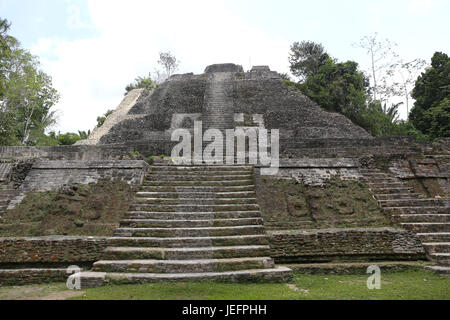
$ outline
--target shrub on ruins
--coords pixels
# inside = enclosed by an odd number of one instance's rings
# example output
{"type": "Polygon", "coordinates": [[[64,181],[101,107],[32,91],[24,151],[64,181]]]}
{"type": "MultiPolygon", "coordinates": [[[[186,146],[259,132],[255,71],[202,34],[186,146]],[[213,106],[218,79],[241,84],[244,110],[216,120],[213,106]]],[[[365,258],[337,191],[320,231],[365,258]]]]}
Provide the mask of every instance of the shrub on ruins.
{"type": "Polygon", "coordinates": [[[51,77],[39,69],[40,65],[38,59],[20,46],[19,42],[8,34],[10,25],[8,21],[0,18],[0,145],[38,145],[45,139],[45,131],[56,123],[56,114],[50,109],[59,101],[59,95],[52,85],[51,77]]]}
{"type": "Polygon", "coordinates": [[[433,138],[446,137],[450,137],[450,57],[446,54],[441,52],[437,52],[432,56],[431,67],[419,76],[412,92],[412,97],[416,100],[414,106],[411,111],[409,118],[416,128],[424,134],[428,135],[433,138]]]}
{"type": "Polygon", "coordinates": [[[101,127],[103,125],[106,120],[106,118],[114,112],[114,110],[109,109],[108,112],[107,110],[103,116],[97,117],[96,122],[97,120],[97,127],[101,127]]]}
{"type": "Polygon", "coordinates": [[[358,120],[358,124],[367,130],[372,136],[410,136],[417,140],[427,140],[428,137],[415,128],[413,124],[409,121],[399,120],[398,115],[398,107],[404,103],[393,104],[389,107],[383,105],[378,101],[373,101],[368,104],[366,109],[361,113],[358,120]]]}
{"type": "Polygon", "coordinates": [[[131,91],[135,89],[145,89],[146,91],[150,91],[156,88],[156,82],[152,80],[150,72],[147,77],[137,77],[134,82],[126,86],[125,91],[126,89],[125,95],[126,95],[131,91]]]}

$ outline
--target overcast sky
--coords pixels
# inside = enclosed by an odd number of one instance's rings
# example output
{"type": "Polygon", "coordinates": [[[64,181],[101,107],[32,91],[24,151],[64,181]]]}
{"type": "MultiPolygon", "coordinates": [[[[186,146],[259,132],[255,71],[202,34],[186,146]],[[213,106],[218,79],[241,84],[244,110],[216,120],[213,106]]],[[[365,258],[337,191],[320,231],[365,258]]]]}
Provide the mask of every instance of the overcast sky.
{"type": "Polygon", "coordinates": [[[40,57],[43,70],[52,76],[54,85],[62,96],[57,108],[59,112],[59,123],[55,129],[62,132],[92,129],[96,124],[96,118],[107,110],[115,108],[123,97],[125,86],[138,76],[144,76],[157,68],[158,52],[171,51],[181,62],[178,73],[202,73],[208,64],[230,62],[241,64],[247,70],[253,65],[269,65],[271,69],[280,72],[289,72],[288,59],[289,47],[294,41],[311,40],[322,43],[330,55],[342,61],[354,60],[365,70],[368,66],[368,58],[363,50],[355,48],[351,45],[364,36],[378,32],[380,38],[388,38],[398,44],[398,53],[406,60],[421,58],[428,62],[435,51],[450,53],[450,0],[365,0],[317,0],[313,1],[287,0],[270,1],[260,0],[184,0],[180,1],[110,0],[0,0],[0,16],[12,22],[11,34],[19,39],[24,47],[40,57]]]}

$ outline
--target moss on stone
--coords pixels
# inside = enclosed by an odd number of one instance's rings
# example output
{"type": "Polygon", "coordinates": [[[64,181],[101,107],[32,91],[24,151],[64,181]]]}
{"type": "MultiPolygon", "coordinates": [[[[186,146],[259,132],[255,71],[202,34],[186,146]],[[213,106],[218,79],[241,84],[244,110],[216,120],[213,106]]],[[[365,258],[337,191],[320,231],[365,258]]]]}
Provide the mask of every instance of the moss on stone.
{"type": "Polygon", "coordinates": [[[257,190],[258,201],[267,229],[313,229],[359,227],[377,227],[388,226],[392,224],[390,220],[384,213],[365,184],[359,181],[347,180],[342,180],[338,177],[334,177],[321,187],[304,185],[292,179],[280,179],[264,177],[259,179],[257,190]]]}
{"type": "Polygon", "coordinates": [[[0,236],[8,237],[21,236],[75,235],[102,236],[111,236],[119,224],[120,219],[126,212],[134,197],[132,187],[125,182],[119,181],[102,180],[95,184],[83,185],[73,185],[57,191],[28,193],[22,202],[16,208],[5,213],[0,224],[0,236]]]}

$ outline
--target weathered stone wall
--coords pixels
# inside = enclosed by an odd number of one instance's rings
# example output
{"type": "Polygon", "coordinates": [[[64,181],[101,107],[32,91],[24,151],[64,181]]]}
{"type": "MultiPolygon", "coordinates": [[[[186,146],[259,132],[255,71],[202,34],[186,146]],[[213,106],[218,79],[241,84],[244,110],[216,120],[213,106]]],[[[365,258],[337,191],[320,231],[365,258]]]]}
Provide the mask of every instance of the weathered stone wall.
{"type": "Polygon", "coordinates": [[[0,269],[0,285],[10,286],[17,285],[39,284],[48,283],[65,282],[69,275],[66,268],[54,268],[44,269],[41,268],[37,269],[0,269]]]}
{"type": "Polygon", "coordinates": [[[450,196],[450,155],[444,155],[446,154],[437,156],[429,155],[425,158],[403,159],[398,159],[391,161],[388,165],[388,170],[398,178],[405,180],[410,186],[414,187],[415,192],[420,193],[427,197],[446,196],[450,196]]]}
{"type": "MultiPolygon", "coordinates": [[[[385,154],[419,154],[427,148],[427,144],[415,144],[410,138],[400,137],[389,138],[379,137],[371,139],[307,139],[287,140],[280,136],[280,156],[287,158],[320,158],[347,157],[358,158],[363,156],[385,154]]],[[[11,160],[19,160],[36,158],[50,160],[131,160],[130,152],[138,151],[145,157],[156,155],[170,155],[172,148],[179,142],[171,142],[164,139],[169,137],[164,134],[160,137],[146,140],[104,145],[88,145],[41,147],[8,147],[0,146],[0,159],[11,160]]]]}
{"type": "Polygon", "coordinates": [[[70,161],[66,160],[54,161],[41,160],[35,162],[31,170],[18,189],[19,195],[14,198],[10,203],[8,208],[11,209],[21,202],[27,192],[46,191],[56,190],[65,185],[75,184],[85,184],[94,183],[101,179],[122,180],[132,185],[140,185],[144,178],[148,164],[144,161],[117,161],[113,160],[85,161],[70,161]]]}
{"type": "MultiPolygon", "coordinates": [[[[388,228],[382,229],[341,229],[290,231],[273,231],[269,232],[270,237],[271,255],[278,263],[291,262],[289,263],[301,262],[330,261],[337,258],[352,260],[358,259],[371,260],[411,260],[424,258],[424,250],[418,238],[413,232],[388,228]]],[[[37,264],[55,264],[86,263],[102,259],[102,252],[108,245],[109,238],[97,237],[38,237],[36,238],[0,238],[0,265],[37,264]]]]}
{"type": "Polygon", "coordinates": [[[54,264],[63,264],[84,263],[90,263],[99,260],[101,254],[107,245],[107,238],[95,237],[55,237],[19,238],[0,238],[0,265],[13,265],[22,264],[26,265],[39,264],[49,265],[54,264]]]}
{"type": "Polygon", "coordinates": [[[388,228],[381,229],[339,229],[317,230],[291,231],[276,231],[270,232],[270,241],[272,256],[278,263],[328,262],[335,261],[344,261],[363,260],[367,261],[398,260],[410,260],[425,259],[424,250],[419,239],[413,232],[388,228]]]}

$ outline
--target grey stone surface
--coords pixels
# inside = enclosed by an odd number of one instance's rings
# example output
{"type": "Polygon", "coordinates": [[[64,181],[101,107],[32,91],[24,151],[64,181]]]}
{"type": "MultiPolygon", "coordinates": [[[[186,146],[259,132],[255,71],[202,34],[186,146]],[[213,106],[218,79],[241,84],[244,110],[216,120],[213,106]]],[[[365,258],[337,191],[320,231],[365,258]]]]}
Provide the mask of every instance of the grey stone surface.
{"type": "Polygon", "coordinates": [[[202,119],[206,128],[229,129],[235,129],[233,118],[235,114],[246,114],[257,115],[259,126],[263,125],[269,129],[280,129],[280,136],[286,140],[281,143],[286,145],[298,139],[337,138],[372,138],[365,131],[340,114],[327,112],[323,110],[309,99],[298,92],[292,92],[284,85],[281,77],[266,66],[256,66],[249,72],[244,72],[241,66],[230,64],[220,64],[207,67],[204,74],[200,75],[187,74],[174,76],[157,88],[151,95],[139,99],[133,107],[128,110],[126,115],[131,118],[122,117],[122,121],[116,123],[111,127],[108,121],[108,132],[99,139],[100,144],[120,143],[141,140],[170,141],[171,124],[174,114],[202,114],[202,119]],[[139,116],[133,119],[132,115],[139,116]]]}
{"type": "Polygon", "coordinates": [[[132,185],[140,185],[144,178],[148,166],[146,162],[142,161],[119,161],[115,160],[77,161],[66,161],[68,160],[52,161],[41,160],[35,162],[30,172],[17,190],[18,194],[15,197],[9,204],[8,208],[11,209],[18,205],[23,199],[26,193],[31,191],[35,192],[57,190],[63,186],[76,183],[79,184],[85,184],[94,183],[101,179],[123,180],[132,185]]]}

